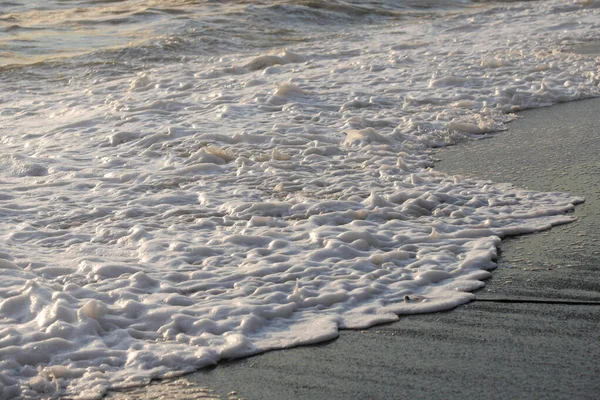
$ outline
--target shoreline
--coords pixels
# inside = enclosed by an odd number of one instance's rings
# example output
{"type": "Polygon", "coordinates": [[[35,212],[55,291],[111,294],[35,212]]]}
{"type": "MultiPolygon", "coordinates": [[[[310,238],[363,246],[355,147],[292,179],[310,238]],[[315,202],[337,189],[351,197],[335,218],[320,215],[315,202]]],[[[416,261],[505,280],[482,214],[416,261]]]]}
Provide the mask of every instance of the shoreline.
{"type": "MultiPolygon", "coordinates": [[[[513,185],[537,191],[552,191],[569,193],[574,196],[585,198],[585,202],[577,205],[573,213],[577,220],[568,224],[556,226],[549,230],[533,234],[505,238],[500,245],[501,261],[483,290],[491,291],[492,284],[505,269],[521,263],[525,269],[545,269],[556,274],[562,270],[577,268],[577,264],[597,265],[600,260],[600,253],[597,249],[600,243],[598,226],[600,221],[600,189],[596,188],[600,167],[595,151],[600,145],[600,136],[595,125],[594,115],[600,108],[600,97],[581,101],[558,104],[548,108],[524,111],[518,114],[520,118],[509,123],[507,131],[493,134],[491,139],[448,148],[439,153],[441,160],[435,168],[447,173],[478,177],[484,176],[497,183],[509,182],[513,185]],[[464,149],[468,149],[468,168],[460,164],[464,149]]],[[[579,290],[565,282],[552,289],[550,295],[564,298],[600,299],[599,285],[594,285],[594,291],[579,290]]],[[[515,295],[536,295],[537,288],[522,287],[515,291],[515,295]]],[[[579,282],[579,287],[585,288],[594,277],[590,274],[585,282],[579,282]]],[[[547,292],[551,289],[542,288],[547,292]]]]}
{"type": "Polygon", "coordinates": [[[447,312],[404,316],[397,322],[359,331],[342,330],[338,339],[320,344],[264,353],[248,358],[226,361],[172,381],[159,381],[145,387],[123,392],[111,392],[107,398],[120,399],[158,398],[166,394],[179,400],[198,398],[249,399],[308,398],[312,399],[381,398],[426,398],[433,399],[492,396],[497,399],[538,398],[567,399],[593,399],[600,390],[598,358],[600,307],[582,304],[548,304],[545,300],[600,301],[600,251],[594,250],[599,245],[600,193],[592,184],[600,169],[591,141],[600,144],[600,136],[594,135],[595,111],[600,109],[600,99],[591,99],[520,112],[520,118],[508,124],[508,131],[496,133],[488,140],[469,142],[438,150],[436,156],[441,159],[434,168],[445,173],[482,177],[543,191],[566,191],[586,198],[586,202],[576,207],[577,221],[539,233],[503,239],[497,268],[475,296],[483,298],[501,297],[526,300],[509,303],[476,301],[447,312]],[[515,140],[515,135],[532,135],[526,140],[515,140]],[[534,152],[524,143],[536,146],[534,152]],[[527,298],[542,302],[526,302],[527,298]]]}

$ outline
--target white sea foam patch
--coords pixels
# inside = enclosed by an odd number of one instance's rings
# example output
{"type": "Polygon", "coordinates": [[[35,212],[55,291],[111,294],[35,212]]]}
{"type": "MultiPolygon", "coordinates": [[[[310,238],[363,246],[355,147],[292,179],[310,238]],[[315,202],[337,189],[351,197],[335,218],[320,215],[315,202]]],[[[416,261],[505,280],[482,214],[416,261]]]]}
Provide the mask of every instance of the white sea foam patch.
{"type": "Polygon", "coordinates": [[[143,384],[153,378],[175,376],[225,359],[335,338],[341,328],[360,328],[398,319],[398,315],[446,310],[469,301],[493,268],[499,242],[504,236],[534,232],[573,220],[569,213],[580,199],[561,193],[538,193],[500,184],[447,176],[433,170],[429,150],[467,136],[503,129],[511,111],[599,95],[600,72],[595,57],[567,52],[568,43],[596,38],[600,20],[596,3],[530,2],[478,8],[467,13],[422,21],[414,25],[371,27],[368,31],[337,33],[322,42],[300,43],[292,49],[255,54],[232,54],[217,58],[205,57],[147,68],[144,72],[108,77],[75,65],[72,81],[0,82],[3,106],[0,112],[0,213],[3,229],[0,234],[0,398],[74,397],[99,399],[108,388],[143,384]]]}

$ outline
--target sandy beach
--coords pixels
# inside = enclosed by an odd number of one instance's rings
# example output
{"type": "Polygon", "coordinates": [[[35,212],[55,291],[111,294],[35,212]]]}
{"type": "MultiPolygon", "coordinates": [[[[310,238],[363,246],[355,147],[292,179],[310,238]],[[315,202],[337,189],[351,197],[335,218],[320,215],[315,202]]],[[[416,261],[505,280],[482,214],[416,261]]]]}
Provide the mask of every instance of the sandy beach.
{"type": "Polygon", "coordinates": [[[334,399],[443,399],[447,398],[540,399],[594,399],[600,389],[599,373],[600,335],[597,329],[600,319],[600,256],[599,245],[600,198],[597,183],[600,170],[597,154],[600,138],[596,123],[600,98],[522,112],[506,131],[490,135],[488,139],[465,143],[438,151],[436,170],[504,182],[535,190],[568,192],[587,200],[575,210],[578,221],[537,234],[517,237],[503,241],[498,266],[484,288],[476,293],[477,301],[448,312],[404,317],[398,322],[361,331],[342,331],[338,339],[325,344],[271,352],[245,359],[226,362],[170,382],[161,382],[129,392],[111,393],[109,397],[117,399],[159,398],[334,399]]]}

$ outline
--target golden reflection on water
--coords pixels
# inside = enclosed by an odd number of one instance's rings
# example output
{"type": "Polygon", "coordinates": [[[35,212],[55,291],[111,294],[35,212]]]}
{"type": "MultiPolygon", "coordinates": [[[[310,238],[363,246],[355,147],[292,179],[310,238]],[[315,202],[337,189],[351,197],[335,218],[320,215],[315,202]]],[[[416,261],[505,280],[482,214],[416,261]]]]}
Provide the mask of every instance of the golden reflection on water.
{"type": "Polygon", "coordinates": [[[36,63],[61,58],[71,57],[102,49],[110,49],[138,43],[149,37],[151,32],[129,32],[125,30],[112,32],[105,32],[94,29],[42,29],[44,30],[26,31],[10,37],[0,37],[0,65],[23,64],[36,63]]]}
{"type": "MultiPolygon", "coordinates": [[[[94,2],[80,3],[70,6],[60,3],[49,2],[30,5],[28,9],[22,6],[6,9],[0,16],[0,66],[35,63],[57,58],[71,57],[97,50],[115,48],[138,43],[160,34],[159,21],[168,19],[170,12],[184,12],[185,8],[190,6],[190,2],[155,0],[128,0],[120,2],[100,3],[94,2]]],[[[203,2],[191,2],[197,4],[203,2]]]]}

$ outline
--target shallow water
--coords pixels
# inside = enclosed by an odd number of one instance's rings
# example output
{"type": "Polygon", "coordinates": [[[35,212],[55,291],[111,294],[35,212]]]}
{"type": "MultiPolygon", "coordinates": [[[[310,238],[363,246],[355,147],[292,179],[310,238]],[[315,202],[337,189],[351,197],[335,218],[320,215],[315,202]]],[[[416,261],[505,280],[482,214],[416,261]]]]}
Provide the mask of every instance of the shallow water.
{"type": "Polygon", "coordinates": [[[541,230],[573,220],[569,213],[581,199],[562,193],[542,193],[446,175],[432,170],[431,149],[502,129],[514,111],[600,95],[600,73],[596,56],[571,53],[572,44],[598,39],[600,3],[594,1],[431,4],[428,8],[398,2],[217,2],[127,1],[109,2],[54,2],[2,3],[0,45],[0,216],[4,229],[0,235],[0,270],[5,283],[0,290],[0,398],[54,396],[99,398],[110,388],[144,384],[152,378],[174,376],[229,358],[335,338],[340,328],[359,328],[397,319],[399,314],[441,311],[468,302],[495,266],[496,249],[501,237],[541,230]]]}
{"type": "MultiPolygon", "coordinates": [[[[136,49],[151,58],[150,52],[162,62],[168,58],[201,53],[215,55],[225,52],[246,51],[255,48],[268,48],[317,39],[316,34],[329,35],[336,31],[349,29],[354,24],[376,23],[385,20],[400,20],[439,12],[464,6],[463,2],[375,1],[370,2],[318,1],[228,1],[220,2],[205,0],[188,1],[172,0],[69,1],[3,0],[0,4],[0,65],[22,64],[76,56],[100,50],[136,49]],[[333,32],[330,28],[331,24],[338,27],[333,32]]],[[[143,54],[137,54],[138,62],[143,54]]]]}

